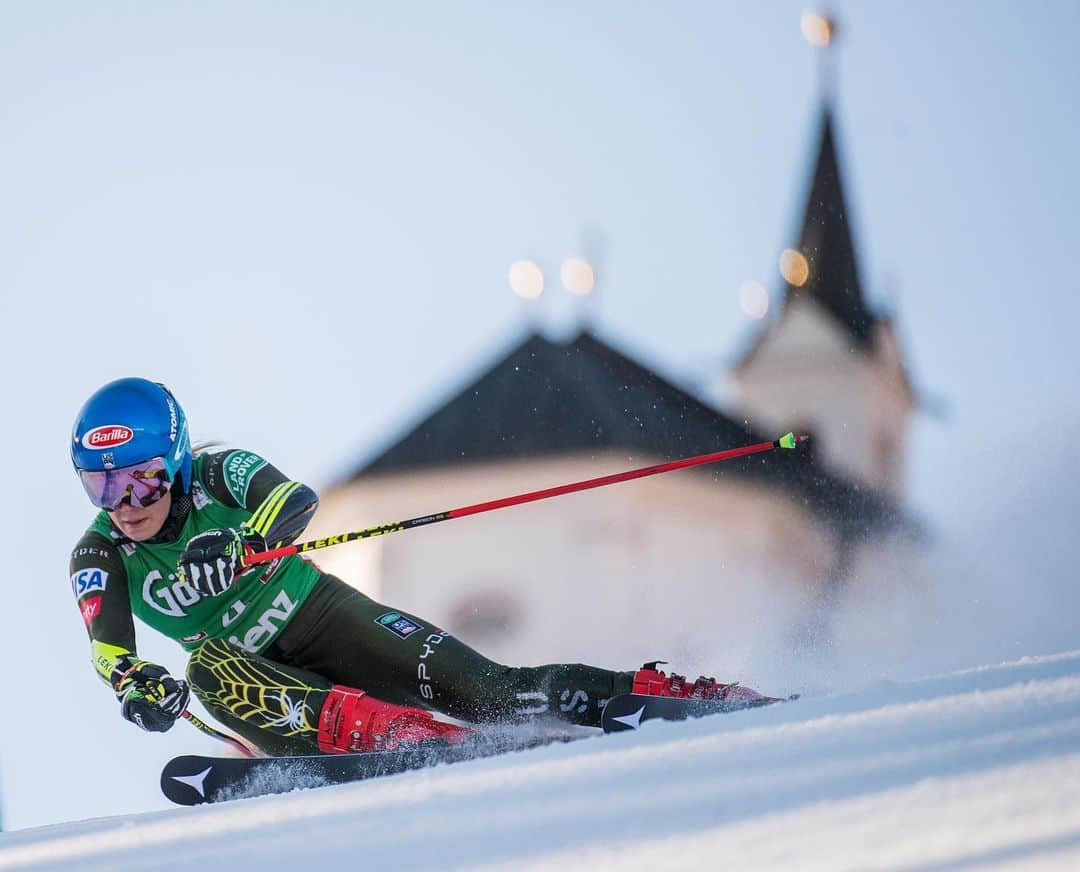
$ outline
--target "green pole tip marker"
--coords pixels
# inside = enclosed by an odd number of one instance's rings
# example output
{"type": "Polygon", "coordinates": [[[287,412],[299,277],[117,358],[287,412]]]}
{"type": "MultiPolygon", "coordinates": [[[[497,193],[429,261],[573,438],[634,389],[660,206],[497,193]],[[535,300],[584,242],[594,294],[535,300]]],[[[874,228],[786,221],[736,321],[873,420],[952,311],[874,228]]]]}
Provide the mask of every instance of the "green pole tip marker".
{"type": "Polygon", "coordinates": [[[774,444],[775,446],[787,449],[795,449],[796,447],[809,441],[810,437],[806,435],[801,435],[797,436],[793,433],[789,433],[779,438],[774,444]]]}

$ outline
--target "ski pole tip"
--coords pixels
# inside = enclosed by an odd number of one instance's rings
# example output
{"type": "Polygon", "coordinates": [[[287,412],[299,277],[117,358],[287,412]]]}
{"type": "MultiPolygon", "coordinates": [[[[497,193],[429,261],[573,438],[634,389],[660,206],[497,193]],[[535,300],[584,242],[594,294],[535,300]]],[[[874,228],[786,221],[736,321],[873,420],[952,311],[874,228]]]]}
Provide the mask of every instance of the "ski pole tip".
{"type": "Polygon", "coordinates": [[[805,443],[809,440],[809,436],[803,435],[796,436],[793,432],[789,432],[776,441],[778,446],[787,449],[794,449],[797,445],[805,443]]]}

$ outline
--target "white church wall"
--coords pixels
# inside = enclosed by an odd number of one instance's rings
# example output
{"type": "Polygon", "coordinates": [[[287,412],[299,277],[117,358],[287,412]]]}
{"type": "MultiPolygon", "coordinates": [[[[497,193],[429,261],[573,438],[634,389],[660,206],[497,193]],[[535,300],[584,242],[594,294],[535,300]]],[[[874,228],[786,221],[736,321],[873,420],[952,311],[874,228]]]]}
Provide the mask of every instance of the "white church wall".
{"type": "MultiPolygon", "coordinates": [[[[683,669],[718,670],[722,658],[736,667],[752,659],[752,650],[769,638],[781,638],[807,609],[823,583],[835,556],[829,533],[784,494],[734,480],[718,482],[706,473],[686,471],[620,484],[443,523],[334,549],[336,563],[319,558],[320,566],[339,573],[384,602],[448,629],[496,660],[517,664],[571,660],[627,669],[649,658],[670,659],[683,669]],[[360,559],[353,555],[374,546],[373,556],[360,559]]],[[[620,454],[504,463],[372,478],[327,495],[310,536],[329,534],[331,522],[341,530],[420,515],[657,462],[656,458],[620,454]]]]}
{"type": "Polygon", "coordinates": [[[872,460],[867,449],[869,439],[864,392],[861,388],[858,354],[851,351],[851,340],[819,306],[795,301],[771,327],[751,360],[737,372],[742,411],[757,429],[782,430],[798,427],[808,427],[817,438],[814,448],[829,466],[865,481],[872,477],[872,460]]]}
{"type": "Polygon", "coordinates": [[[809,428],[817,436],[816,451],[829,466],[886,493],[901,497],[903,492],[907,421],[913,404],[903,376],[891,330],[879,331],[878,337],[887,340],[872,352],[855,349],[854,341],[828,313],[812,302],[794,300],[768,332],[750,360],[736,373],[742,411],[757,429],[775,430],[801,426],[809,428]]]}
{"type": "MultiPolygon", "coordinates": [[[[393,507],[384,507],[377,493],[369,494],[362,488],[347,486],[320,495],[320,504],[315,516],[302,536],[303,541],[314,540],[345,532],[355,531],[401,519],[397,516],[391,517],[381,513],[393,507]]],[[[382,555],[384,536],[312,551],[308,557],[323,570],[338,576],[363,593],[377,600],[382,598],[382,555]]]]}

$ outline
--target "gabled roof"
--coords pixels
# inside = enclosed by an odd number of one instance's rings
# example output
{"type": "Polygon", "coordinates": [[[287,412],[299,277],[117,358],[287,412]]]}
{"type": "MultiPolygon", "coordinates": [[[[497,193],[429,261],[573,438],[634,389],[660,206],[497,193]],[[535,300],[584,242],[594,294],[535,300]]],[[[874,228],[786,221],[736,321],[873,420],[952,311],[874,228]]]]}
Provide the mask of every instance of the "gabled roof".
{"type": "Polygon", "coordinates": [[[870,345],[875,317],[867,308],[859,282],[856,253],[852,238],[837,156],[831,111],[827,105],[823,108],[819,148],[799,241],[799,249],[809,262],[809,277],[802,287],[786,286],[785,306],[796,300],[809,297],[818,302],[863,346],[870,345]]]}
{"type": "MultiPolygon", "coordinates": [[[[394,473],[474,462],[614,449],[670,460],[763,441],[781,434],[758,435],[608,345],[586,330],[568,342],[554,342],[534,332],[399,439],[348,476],[347,481],[381,473],[394,473]]],[[[746,477],[787,490],[805,504],[826,514],[829,521],[853,532],[891,526],[901,518],[893,504],[821,469],[811,450],[754,455],[699,469],[716,478],[746,477]]]]}

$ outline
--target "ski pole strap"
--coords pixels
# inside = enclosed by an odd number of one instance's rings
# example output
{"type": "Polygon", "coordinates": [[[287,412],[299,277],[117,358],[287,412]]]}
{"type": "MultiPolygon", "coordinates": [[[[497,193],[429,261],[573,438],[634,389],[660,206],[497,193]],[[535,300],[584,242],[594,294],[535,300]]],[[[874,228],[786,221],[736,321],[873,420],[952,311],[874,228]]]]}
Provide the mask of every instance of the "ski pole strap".
{"type": "Polygon", "coordinates": [[[205,722],[188,710],[186,710],[180,715],[193,726],[204,733],[230,745],[244,757],[253,758],[260,756],[243,742],[236,738],[216,729],[205,722]]]}
{"type": "Polygon", "coordinates": [[[354,541],[402,531],[443,521],[608,485],[681,469],[724,461],[735,458],[777,449],[792,450],[810,438],[789,433],[776,440],[677,460],[513,496],[368,528],[295,544],[246,556],[244,560],[245,565],[257,564],[300,553],[304,553],[354,541]]]}

